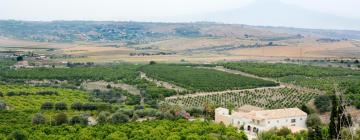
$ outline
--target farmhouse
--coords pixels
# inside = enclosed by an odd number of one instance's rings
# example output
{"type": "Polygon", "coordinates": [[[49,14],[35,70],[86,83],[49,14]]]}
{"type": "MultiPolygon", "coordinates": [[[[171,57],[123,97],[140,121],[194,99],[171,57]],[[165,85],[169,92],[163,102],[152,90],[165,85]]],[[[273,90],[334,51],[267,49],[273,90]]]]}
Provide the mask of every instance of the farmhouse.
{"type": "Polygon", "coordinates": [[[230,115],[228,109],[224,108],[219,108],[215,109],[215,122],[219,123],[221,122],[227,125],[231,125],[235,126],[239,128],[244,128],[245,132],[252,133],[256,133],[260,131],[265,131],[275,127],[278,128],[285,127],[289,128],[292,132],[296,132],[307,129],[305,123],[307,116],[307,114],[301,110],[297,108],[289,108],[269,110],[264,110],[260,108],[248,105],[246,105],[234,110],[230,115]]]}

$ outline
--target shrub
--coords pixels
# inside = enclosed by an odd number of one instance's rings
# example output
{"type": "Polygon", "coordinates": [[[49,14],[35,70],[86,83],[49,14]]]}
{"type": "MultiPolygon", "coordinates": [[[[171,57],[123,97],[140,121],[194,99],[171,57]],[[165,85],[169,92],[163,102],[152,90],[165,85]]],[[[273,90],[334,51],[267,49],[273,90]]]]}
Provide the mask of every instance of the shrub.
{"type": "Polygon", "coordinates": [[[0,90],[0,97],[4,97],[4,95],[0,90]]]}
{"type": "Polygon", "coordinates": [[[86,116],[82,115],[80,116],[75,116],[70,119],[70,124],[74,125],[75,124],[88,125],[88,117],[86,116]]]}
{"type": "Polygon", "coordinates": [[[7,93],[7,96],[15,96],[17,94],[15,92],[11,91],[7,93]]]}
{"type": "Polygon", "coordinates": [[[316,96],[314,103],[316,107],[321,113],[325,112],[330,111],[331,107],[331,100],[329,96],[325,95],[321,95],[317,97],[316,96]]]}
{"type": "Polygon", "coordinates": [[[5,101],[0,100],[0,110],[5,110],[7,105],[6,105],[5,101]]]}
{"type": "Polygon", "coordinates": [[[76,110],[81,110],[83,106],[83,104],[78,102],[75,102],[77,103],[73,103],[71,106],[71,109],[76,110]]]}
{"type": "Polygon", "coordinates": [[[66,114],[61,112],[62,113],[58,113],[55,117],[55,123],[58,125],[64,124],[68,122],[68,118],[66,114]]]}
{"type": "Polygon", "coordinates": [[[135,105],[134,108],[134,110],[140,110],[144,109],[144,106],[140,105],[135,105]]]}
{"type": "Polygon", "coordinates": [[[49,110],[54,108],[54,104],[51,102],[46,102],[42,104],[41,109],[45,110],[49,110]]]}
{"type": "Polygon", "coordinates": [[[93,104],[87,103],[83,105],[82,108],[84,110],[96,110],[97,108],[97,106],[93,104]]]}
{"type": "Polygon", "coordinates": [[[317,114],[312,114],[308,115],[308,116],[306,120],[306,123],[307,127],[315,128],[313,127],[317,126],[321,125],[321,120],[317,114]]]}
{"type": "Polygon", "coordinates": [[[97,122],[100,124],[104,124],[108,122],[108,116],[110,116],[110,113],[105,111],[101,111],[98,116],[97,118],[97,122]]]}
{"type": "Polygon", "coordinates": [[[67,110],[67,104],[62,102],[60,103],[56,103],[55,105],[55,109],[58,110],[67,110]]]}
{"type": "Polygon", "coordinates": [[[40,113],[38,113],[34,115],[32,119],[32,124],[36,124],[34,125],[41,124],[45,124],[46,120],[44,116],[40,113]]]}
{"type": "Polygon", "coordinates": [[[27,140],[27,135],[22,131],[18,130],[14,130],[8,137],[7,139],[10,140],[27,140]]]}
{"type": "Polygon", "coordinates": [[[113,114],[111,118],[112,123],[117,124],[121,123],[125,123],[129,121],[129,116],[124,114],[120,112],[117,112],[113,114]]]}

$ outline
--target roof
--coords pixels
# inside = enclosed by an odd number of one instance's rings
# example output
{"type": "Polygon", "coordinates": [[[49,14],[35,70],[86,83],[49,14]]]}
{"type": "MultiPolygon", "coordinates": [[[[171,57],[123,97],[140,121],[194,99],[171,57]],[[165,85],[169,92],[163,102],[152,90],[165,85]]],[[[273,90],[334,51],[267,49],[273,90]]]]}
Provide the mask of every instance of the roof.
{"type": "Polygon", "coordinates": [[[233,116],[237,117],[241,117],[251,119],[261,120],[268,119],[276,119],[285,118],[302,116],[306,116],[307,114],[301,110],[297,108],[285,108],[283,109],[266,110],[262,110],[256,111],[255,110],[248,112],[235,112],[234,111],[233,116]]]}
{"type": "Polygon", "coordinates": [[[264,109],[262,108],[250,105],[244,105],[236,109],[237,112],[244,112],[259,111],[264,109]]]}

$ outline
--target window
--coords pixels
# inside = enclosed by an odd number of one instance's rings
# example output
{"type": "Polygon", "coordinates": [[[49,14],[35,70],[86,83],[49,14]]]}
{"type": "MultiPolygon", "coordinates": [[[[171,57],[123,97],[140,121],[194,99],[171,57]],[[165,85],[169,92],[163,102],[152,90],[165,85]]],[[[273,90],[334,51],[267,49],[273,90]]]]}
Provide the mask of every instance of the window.
{"type": "Polygon", "coordinates": [[[238,121],[238,125],[240,125],[240,121],[238,121]]]}
{"type": "Polygon", "coordinates": [[[296,121],[296,119],[291,119],[291,123],[295,123],[296,121]]]}
{"type": "Polygon", "coordinates": [[[277,123],[279,123],[279,120],[277,120],[277,123]]]}
{"type": "Polygon", "coordinates": [[[300,120],[303,120],[301,117],[300,120]]]}
{"type": "Polygon", "coordinates": [[[270,121],[268,121],[268,124],[270,124],[270,121]]]}

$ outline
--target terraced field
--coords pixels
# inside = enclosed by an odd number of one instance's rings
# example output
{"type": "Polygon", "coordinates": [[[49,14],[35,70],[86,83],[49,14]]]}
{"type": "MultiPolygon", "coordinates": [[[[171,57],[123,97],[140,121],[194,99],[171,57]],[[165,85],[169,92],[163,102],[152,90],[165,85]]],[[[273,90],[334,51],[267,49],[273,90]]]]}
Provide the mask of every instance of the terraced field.
{"type": "Polygon", "coordinates": [[[207,92],[218,91],[230,90],[247,89],[259,87],[266,87],[277,86],[278,84],[274,82],[260,79],[243,76],[215,70],[209,69],[191,67],[191,66],[170,65],[158,64],[153,65],[147,65],[142,67],[141,70],[149,77],[176,85],[191,91],[195,91],[198,92],[203,91],[207,92]]]}
{"type": "Polygon", "coordinates": [[[315,93],[309,93],[301,90],[290,88],[281,88],[277,89],[271,89],[251,90],[247,90],[236,92],[228,92],[220,94],[213,94],[198,96],[187,97],[169,98],[166,99],[166,102],[178,104],[182,104],[185,106],[202,107],[204,103],[209,102],[214,104],[217,106],[223,106],[223,107],[227,106],[231,103],[237,107],[247,104],[259,107],[271,109],[282,108],[295,107],[299,107],[302,105],[308,103],[312,99],[318,95],[315,93]]]}

